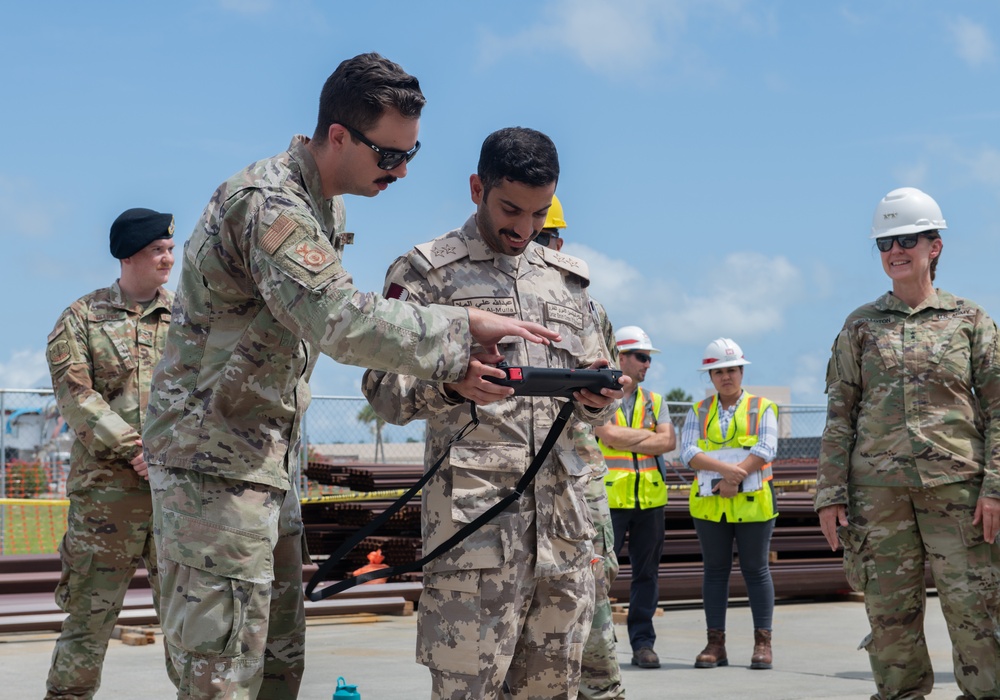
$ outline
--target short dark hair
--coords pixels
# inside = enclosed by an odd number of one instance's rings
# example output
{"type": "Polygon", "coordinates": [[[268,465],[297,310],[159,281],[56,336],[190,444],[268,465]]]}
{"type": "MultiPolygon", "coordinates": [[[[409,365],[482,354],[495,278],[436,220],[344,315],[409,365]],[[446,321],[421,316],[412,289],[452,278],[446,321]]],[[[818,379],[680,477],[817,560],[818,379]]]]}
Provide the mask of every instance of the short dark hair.
{"type": "Polygon", "coordinates": [[[331,125],[335,123],[343,124],[363,132],[373,127],[387,109],[393,108],[406,118],[419,118],[422,109],[426,102],[417,79],[407,73],[397,64],[376,53],[365,53],[343,61],[326,81],[321,91],[317,124],[312,140],[321,143],[325,142],[331,125]]]}
{"type": "Polygon", "coordinates": [[[534,187],[540,187],[558,181],[559,167],[557,150],[552,140],[540,131],[521,127],[511,127],[498,130],[488,136],[482,145],[477,173],[482,184],[484,198],[492,188],[505,179],[534,187]]]}

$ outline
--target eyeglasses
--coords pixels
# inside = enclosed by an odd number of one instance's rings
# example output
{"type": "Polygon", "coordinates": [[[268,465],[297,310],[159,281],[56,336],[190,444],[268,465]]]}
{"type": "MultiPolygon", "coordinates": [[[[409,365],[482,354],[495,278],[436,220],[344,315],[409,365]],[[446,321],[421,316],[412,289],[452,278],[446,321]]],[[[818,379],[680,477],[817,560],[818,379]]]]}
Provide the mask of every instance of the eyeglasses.
{"type": "Polygon", "coordinates": [[[378,168],[389,171],[398,167],[405,162],[410,162],[416,154],[421,146],[418,140],[414,147],[408,151],[401,151],[379,147],[367,138],[359,131],[345,124],[339,124],[346,129],[357,139],[374,151],[379,157],[377,164],[378,168]]]}
{"type": "Polygon", "coordinates": [[[650,354],[639,352],[630,352],[629,355],[637,360],[640,364],[650,363],[652,358],[650,354]]]}
{"type": "Polygon", "coordinates": [[[558,233],[550,231],[543,230],[535,237],[534,241],[540,245],[544,246],[548,246],[552,238],[558,239],[559,237],[558,233]]]}
{"type": "Polygon", "coordinates": [[[915,233],[909,234],[876,238],[876,245],[879,251],[884,252],[889,252],[892,248],[894,242],[897,242],[902,249],[913,249],[918,243],[920,234],[915,233]]]}

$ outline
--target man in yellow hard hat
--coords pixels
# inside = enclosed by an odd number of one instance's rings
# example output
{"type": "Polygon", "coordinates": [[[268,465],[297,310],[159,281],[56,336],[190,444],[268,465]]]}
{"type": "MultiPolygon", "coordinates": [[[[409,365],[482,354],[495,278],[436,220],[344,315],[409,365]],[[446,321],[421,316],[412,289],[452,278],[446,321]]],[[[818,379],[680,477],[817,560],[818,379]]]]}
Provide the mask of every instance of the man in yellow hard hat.
{"type": "MultiPolygon", "coordinates": [[[[579,698],[590,700],[611,700],[625,697],[616,650],[616,640],[609,592],[619,568],[614,549],[614,532],[604,480],[607,470],[604,458],[591,426],[581,421],[572,421],[570,429],[576,451],[592,468],[592,479],[586,490],[586,498],[596,532],[593,542],[596,559],[603,558],[602,565],[594,567],[595,579],[595,607],[593,623],[583,652],[579,698]]],[[[560,234],[567,226],[562,205],[554,194],[544,225],[534,242],[557,251],[561,250],[564,241],[560,234]]],[[[601,304],[591,297],[591,309],[608,351],[608,359],[617,365],[617,353],[613,330],[605,310],[601,304]]]]}

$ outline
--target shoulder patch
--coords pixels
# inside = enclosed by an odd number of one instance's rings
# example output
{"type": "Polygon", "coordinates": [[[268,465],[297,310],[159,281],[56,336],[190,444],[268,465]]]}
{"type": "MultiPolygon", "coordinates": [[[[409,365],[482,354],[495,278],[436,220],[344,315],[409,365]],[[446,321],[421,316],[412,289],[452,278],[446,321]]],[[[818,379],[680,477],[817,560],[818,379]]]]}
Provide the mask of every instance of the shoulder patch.
{"type": "Polygon", "coordinates": [[[47,354],[49,363],[53,366],[57,366],[64,363],[69,359],[71,355],[68,342],[64,339],[60,339],[48,345],[47,354]]]}
{"type": "Polygon", "coordinates": [[[581,259],[543,246],[540,251],[543,259],[551,265],[572,273],[582,278],[585,282],[589,283],[589,268],[586,262],[581,259]]]}
{"type": "Polygon", "coordinates": [[[468,255],[468,247],[465,241],[457,236],[446,236],[414,247],[427,261],[433,270],[461,259],[468,255]]]}
{"type": "Polygon", "coordinates": [[[318,273],[330,266],[337,260],[335,255],[306,239],[296,245],[290,246],[285,250],[285,256],[297,264],[313,273],[318,273]]]}
{"type": "Polygon", "coordinates": [[[281,213],[265,234],[260,240],[261,249],[265,251],[268,255],[273,255],[281,245],[291,234],[297,228],[297,224],[290,218],[281,213]]]}
{"type": "Polygon", "coordinates": [[[47,342],[50,343],[62,333],[66,325],[60,320],[57,324],[55,328],[50,333],[47,338],[47,342]]]}

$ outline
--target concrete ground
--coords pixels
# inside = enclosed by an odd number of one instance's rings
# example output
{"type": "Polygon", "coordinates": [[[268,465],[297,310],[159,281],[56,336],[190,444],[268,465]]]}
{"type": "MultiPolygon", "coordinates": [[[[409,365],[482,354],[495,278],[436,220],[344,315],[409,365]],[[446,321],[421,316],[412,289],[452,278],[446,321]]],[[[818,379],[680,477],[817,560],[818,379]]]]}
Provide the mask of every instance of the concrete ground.
{"type": "MultiPolygon", "coordinates": [[[[779,603],[774,618],[774,670],[753,672],[747,668],[752,647],[752,624],[748,607],[738,604],[729,610],[727,647],[731,666],[717,669],[693,669],[693,660],[704,644],[704,623],[700,607],[674,606],[655,619],[658,637],[656,647],[664,666],[656,671],[631,667],[625,627],[619,626],[619,656],[628,697],[632,700],[661,699],[859,700],[869,698],[874,688],[866,653],[855,649],[868,630],[863,603],[854,601],[779,603]]],[[[307,635],[307,668],[300,697],[304,699],[331,699],[339,675],[357,686],[363,700],[429,698],[430,682],[428,671],[414,662],[415,617],[358,616],[349,618],[310,619],[307,635]]],[[[106,660],[103,685],[96,697],[100,700],[170,699],[175,695],[164,671],[162,646],[128,646],[112,640],[106,660]]],[[[0,698],[41,698],[44,694],[47,669],[56,634],[28,634],[0,636],[0,698]]],[[[928,603],[926,631],[938,682],[928,700],[950,700],[959,694],[952,672],[950,644],[938,601],[932,597],[928,603]]]]}

